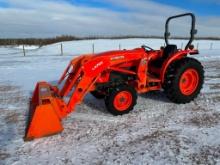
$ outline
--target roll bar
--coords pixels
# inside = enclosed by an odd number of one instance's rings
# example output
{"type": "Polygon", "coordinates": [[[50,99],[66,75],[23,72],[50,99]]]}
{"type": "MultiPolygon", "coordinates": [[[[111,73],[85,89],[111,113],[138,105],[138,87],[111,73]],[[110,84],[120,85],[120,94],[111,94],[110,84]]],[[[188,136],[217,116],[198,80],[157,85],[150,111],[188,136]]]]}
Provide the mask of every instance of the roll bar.
{"type": "Polygon", "coordinates": [[[172,19],[175,19],[181,17],[190,16],[192,18],[191,29],[189,42],[187,44],[185,48],[185,50],[187,50],[193,41],[195,37],[195,34],[197,34],[197,30],[195,28],[196,19],[194,14],[192,13],[184,13],[186,14],[182,14],[170,17],[167,19],[165,27],[165,36],[164,34],[166,45],[169,45],[169,38],[171,34],[170,35],[169,28],[169,24],[172,19]]]}

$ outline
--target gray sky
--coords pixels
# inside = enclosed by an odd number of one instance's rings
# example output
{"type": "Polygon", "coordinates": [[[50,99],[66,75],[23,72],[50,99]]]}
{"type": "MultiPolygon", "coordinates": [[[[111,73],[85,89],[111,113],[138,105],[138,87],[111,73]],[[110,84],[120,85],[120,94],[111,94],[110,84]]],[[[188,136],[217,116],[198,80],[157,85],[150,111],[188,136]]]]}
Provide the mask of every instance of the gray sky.
{"type": "MultiPolygon", "coordinates": [[[[186,12],[191,12],[191,10],[187,10],[181,7],[177,7],[147,0],[106,0],[105,3],[108,3],[111,7],[91,5],[69,2],[71,1],[51,0],[0,0],[0,19],[1,23],[0,30],[0,38],[27,37],[51,37],[64,34],[80,36],[94,36],[98,35],[103,36],[132,35],[163,35],[164,31],[164,24],[167,17],[176,14],[180,14],[186,12]]],[[[203,15],[199,14],[197,17],[197,28],[199,31],[198,35],[203,36],[220,37],[220,15],[203,15]]],[[[185,25],[190,21],[183,18],[182,22],[178,21],[175,26],[172,26],[172,30],[175,30],[177,35],[185,36],[186,32],[189,28],[185,25]]],[[[90,3],[93,2],[101,3],[101,0],[91,0],[90,3]]],[[[218,1],[212,0],[217,5],[218,1]]],[[[194,0],[197,1],[204,1],[202,0],[194,0]]]]}

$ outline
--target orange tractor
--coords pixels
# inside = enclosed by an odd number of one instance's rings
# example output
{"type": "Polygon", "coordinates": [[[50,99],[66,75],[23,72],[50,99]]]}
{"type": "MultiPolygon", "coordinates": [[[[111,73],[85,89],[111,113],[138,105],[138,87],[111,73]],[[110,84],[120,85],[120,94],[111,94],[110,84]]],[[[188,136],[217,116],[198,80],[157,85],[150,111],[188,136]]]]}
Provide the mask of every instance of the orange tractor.
{"type": "Polygon", "coordinates": [[[199,54],[199,52],[191,45],[197,32],[195,28],[195,16],[191,13],[187,13],[168,18],[166,25],[165,40],[166,46],[156,50],[144,45],[142,47],[131,50],[112,51],[96,54],[79,56],[70,62],[59,81],[60,87],[50,85],[46,82],[39,82],[36,86],[30,104],[30,113],[25,135],[24,140],[30,140],[59,133],[63,130],[62,123],[62,119],[72,112],[73,112],[76,105],[82,102],[86,94],[90,93],[95,97],[99,99],[104,99],[108,111],[114,115],[121,115],[126,114],[134,108],[137,98],[137,94],[144,93],[151,91],[156,91],[163,90],[171,101],[178,104],[191,102],[198,95],[202,87],[204,79],[204,71],[200,62],[195,59],[187,56],[199,54]],[[190,15],[192,19],[191,36],[184,50],[178,49],[176,45],[169,44],[169,22],[173,19],[190,15]],[[66,102],[68,97],[70,101],[66,102]]]}

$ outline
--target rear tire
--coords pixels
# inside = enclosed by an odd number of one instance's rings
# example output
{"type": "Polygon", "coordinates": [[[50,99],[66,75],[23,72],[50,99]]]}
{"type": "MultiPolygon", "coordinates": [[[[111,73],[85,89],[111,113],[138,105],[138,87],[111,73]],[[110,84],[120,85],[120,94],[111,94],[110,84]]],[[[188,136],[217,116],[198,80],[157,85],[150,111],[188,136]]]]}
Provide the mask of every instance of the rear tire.
{"type": "Polygon", "coordinates": [[[127,85],[120,85],[120,86],[110,89],[108,94],[105,98],[105,101],[106,107],[109,112],[114,115],[121,115],[129,113],[133,109],[136,104],[137,98],[137,94],[135,89],[134,88],[127,85]]]}
{"type": "Polygon", "coordinates": [[[204,82],[204,71],[203,67],[199,61],[195,59],[186,57],[188,58],[186,58],[182,59],[171,64],[167,70],[165,77],[165,80],[163,85],[165,93],[167,96],[172,102],[181,104],[182,103],[188,103],[195,99],[197,97],[201,90],[204,82]]]}

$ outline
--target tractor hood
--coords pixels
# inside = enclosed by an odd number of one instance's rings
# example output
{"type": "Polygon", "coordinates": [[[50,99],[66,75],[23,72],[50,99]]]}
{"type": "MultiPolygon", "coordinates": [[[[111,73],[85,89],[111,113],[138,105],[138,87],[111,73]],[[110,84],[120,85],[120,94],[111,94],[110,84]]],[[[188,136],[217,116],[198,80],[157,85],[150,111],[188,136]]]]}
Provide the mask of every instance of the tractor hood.
{"type": "Polygon", "coordinates": [[[138,49],[129,50],[125,50],[111,51],[103,52],[92,55],[95,57],[105,57],[107,56],[111,57],[125,55],[123,56],[131,54],[136,54],[145,53],[145,50],[142,48],[136,48],[138,49]]]}

